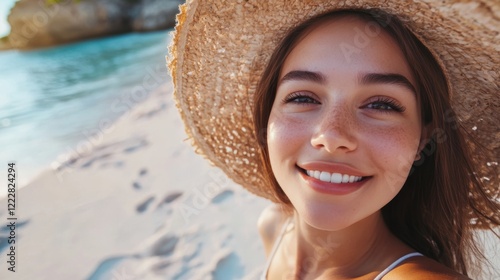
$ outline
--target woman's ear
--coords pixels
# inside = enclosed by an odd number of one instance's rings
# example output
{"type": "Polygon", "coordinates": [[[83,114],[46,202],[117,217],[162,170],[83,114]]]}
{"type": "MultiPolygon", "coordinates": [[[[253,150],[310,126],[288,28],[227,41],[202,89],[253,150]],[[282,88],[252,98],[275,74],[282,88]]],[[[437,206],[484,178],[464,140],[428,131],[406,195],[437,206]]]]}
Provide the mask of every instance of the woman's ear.
{"type": "Polygon", "coordinates": [[[420,152],[417,152],[417,153],[414,160],[416,162],[420,160],[421,159],[421,155],[420,152]]]}
{"type": "Polygon", "coordinates": [[[422,155],[422,151],[429,141],[429,132],[430,128],[429,125],[426,125],[422,127],[421,138],[420,136],[419,146],[416,153],[414,161],[418,161],[422,158],[421,153],[422,155]]]}

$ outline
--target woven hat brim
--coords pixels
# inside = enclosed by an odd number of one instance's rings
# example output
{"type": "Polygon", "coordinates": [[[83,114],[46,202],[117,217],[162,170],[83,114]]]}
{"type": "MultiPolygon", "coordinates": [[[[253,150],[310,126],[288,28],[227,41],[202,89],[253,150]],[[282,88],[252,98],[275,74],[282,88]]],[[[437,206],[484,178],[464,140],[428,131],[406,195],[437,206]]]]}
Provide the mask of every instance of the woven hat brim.
{"type": "Polygon", "coordinates": [[[451,88],[452,104],[462,124],[489,153],[475,153],[475,160],[479,165],[481,179],[486,183],[488,192],[498,200],[500,179],[498,161],[500,154],[500,97],[499,93],[500,37],[500,4],[495,0],[468,2],[447,0],[443,1],[312,1],[291,1],[287,0],[269,1],[252,0],[246,1],[197,1],[189,0],[182,6],[170,51],[172,59],[168,62],[175,87],[174,98],[186,127],[186,131],[197,151],[222,170],[233,180],[254,194],[276,201],[264,179],[257,143],[254,139],[251,114],[253,96],[258,81],[271,53],[279,41],[290,28],[311,17],[331,10],[351,8],[379,8],[401,18],[412,31],[434,54],[445,71],[451,88]]]}

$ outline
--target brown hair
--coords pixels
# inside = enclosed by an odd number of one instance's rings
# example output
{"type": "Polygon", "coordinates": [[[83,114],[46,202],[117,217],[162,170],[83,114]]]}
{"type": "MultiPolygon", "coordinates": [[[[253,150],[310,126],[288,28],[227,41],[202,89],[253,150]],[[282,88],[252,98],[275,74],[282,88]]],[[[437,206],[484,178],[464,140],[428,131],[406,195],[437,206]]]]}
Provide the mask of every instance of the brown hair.
{"type": "Polygon", "coordinates": [[[473,256],[477,259],[485,259],[473,239],[473,217],[480,217],[476,222],[482,222],[485,227],[500,224],[500,220],[496,213],[500,212],[500,208],[485,192],[481,182],[477,177],[471,153],[465,140],[465,134],[450,104],[449,91],[445,74],[432,54],[404,25],[399,19],[377,9],[358,10],[353,9],[334,11],[314,17],[291,29],[274,51],[264,71],[256,91],[254,103],[254,127],[259,145],[266,178],[278,200],[291,207],[290,202],[273,175],[270,164],[266,135],[268,121],[275,97],[281,68],[288,55],[303,37],[315,27],[331,19],[346,16],[354,16],[377,24],[394,39],[402,51],[409,65],[417,87],[417,101],[420,105],[422,123],[426,125],[429,133],[427,144],[422,150],[420,160],[416,161],[402,189],[394,199],[382,208],[382,214],[389,229],[401,240],[419,252],[453,269],[466,275],[473,256]],[[480,200],[483,205],[477,205],[480,200]]]}

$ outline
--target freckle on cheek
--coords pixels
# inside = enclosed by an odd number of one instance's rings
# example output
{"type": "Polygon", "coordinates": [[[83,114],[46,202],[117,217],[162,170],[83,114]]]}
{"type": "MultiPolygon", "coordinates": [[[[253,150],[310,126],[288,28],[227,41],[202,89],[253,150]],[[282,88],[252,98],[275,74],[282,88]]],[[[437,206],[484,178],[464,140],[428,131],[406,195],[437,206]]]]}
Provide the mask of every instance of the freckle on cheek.
{"type": "Polygon", "coordinates": [[[406,179],[406,174],[413,162],[414,154],[418,147],[418,135],[411,130],[400,127],[393,128],[386,128],[382,130],[375,130],[367,134],[366,143],[369,143],[371,149],[376,152],[371,155],[378,157],[378,162],[385,166],[380,167],[384,168],[390,167],[394,170],[387,170],[386,179],[394,184],[406,179]]]}

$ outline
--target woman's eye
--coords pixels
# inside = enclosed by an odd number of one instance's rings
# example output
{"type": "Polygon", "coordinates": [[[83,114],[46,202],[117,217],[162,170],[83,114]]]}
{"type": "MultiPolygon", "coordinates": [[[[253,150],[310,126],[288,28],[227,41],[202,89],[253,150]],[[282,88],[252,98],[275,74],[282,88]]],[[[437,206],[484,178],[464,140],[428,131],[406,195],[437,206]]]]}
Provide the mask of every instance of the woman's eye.
{"type": "Polygon", "coordinates": [[[391,111],[399,112],[403,112],[405,111],[405,107],[398,104],[394,101],[390,99],[381,98],[368,104],[366,107],[370,109],[371,109],[390,112],[391,111]]]}
{"type": "Polygon", "coordinates": [[[283,103],[288,103],[307,104],[321,104],[316,99],[311,96],[305,94],[299,93],[293,93],[289,95],[283,100],[283,103]]]}

